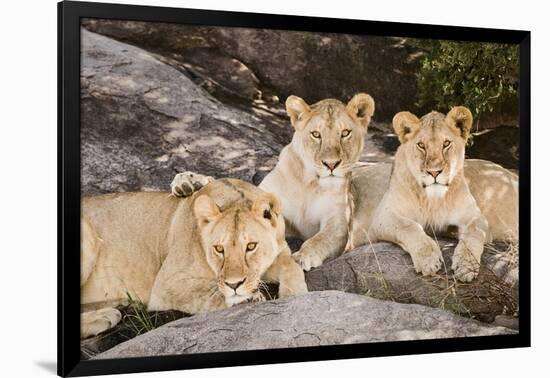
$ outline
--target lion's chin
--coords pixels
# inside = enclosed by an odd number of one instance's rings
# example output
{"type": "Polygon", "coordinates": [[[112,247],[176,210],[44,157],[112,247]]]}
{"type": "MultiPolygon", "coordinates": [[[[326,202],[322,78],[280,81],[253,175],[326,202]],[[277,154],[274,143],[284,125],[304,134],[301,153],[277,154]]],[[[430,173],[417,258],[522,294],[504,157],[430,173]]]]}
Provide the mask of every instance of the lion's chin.
{"type": "Polygon", "coordinates": [[[327,189],[340,189],[341,187],[345,182],[345,178],[341,176],[333,175],[328,175],[324,176],[320,176],[319,179],[319,183],[322,188],[327,189]]]}
{"type": "Polygon", "coordinates": [[[446,194],[448,190],[448,186],[439,184],[431,184],[433,185],[426,186],[425,189],[426,196],[430,199],[439,199],[443,198],[446,194]]]}
{"type": "Polygon", "coordinates": [[[226,305],[229,307],[245,302],[249,301],[252,297],[251,296],[237,295],[239,294],[228,297],[225,298],[226,305]]]}

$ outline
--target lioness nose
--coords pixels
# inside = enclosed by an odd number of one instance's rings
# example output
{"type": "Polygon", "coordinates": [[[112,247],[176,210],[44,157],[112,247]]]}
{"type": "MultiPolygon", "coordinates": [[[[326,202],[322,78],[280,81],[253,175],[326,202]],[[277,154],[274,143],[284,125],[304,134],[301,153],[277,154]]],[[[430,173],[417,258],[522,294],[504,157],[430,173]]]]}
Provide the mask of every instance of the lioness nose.
{"type": "Polygon", "coordinates": [[[338,166],[341,162],[341,160],[336,160],[338,161],[322,161],[323,165],[325,165],[328,169],[332,171],[338,167],[338,166]]]}
{"type": "Polygon", "coordinates": [[[427,172],[435,179],[440,173],[441,175],[442,170],[427,170],[427,172]]]}
{"type": "Polygon", "coordinates": [[[246,278],[241,279],[243,280],[235,281],[225,281],[225,284],[232,289],[235,290],[240,286],[246,281],[246,278]]]}

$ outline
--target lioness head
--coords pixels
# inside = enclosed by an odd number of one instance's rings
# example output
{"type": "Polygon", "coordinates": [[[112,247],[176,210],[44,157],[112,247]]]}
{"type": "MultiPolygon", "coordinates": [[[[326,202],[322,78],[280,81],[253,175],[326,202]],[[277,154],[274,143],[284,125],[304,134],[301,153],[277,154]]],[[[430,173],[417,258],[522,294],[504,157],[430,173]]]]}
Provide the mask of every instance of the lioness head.
{"type": "Polygon", "coordinates": [[[401,143],[400,149],[404,150],[408,168],[416,180],[425,190],[426,195],[430,198],[439,198],[445,195],[449,186],[457,174],[463,169],[465,146],[473,120],[470,110],[463,106],[459,106],[451,109],[447,115],[437,112],[432,112],[419,119],[410,112],[399,112],[393,119],[393,127],[401,143]]]}
{"type": "Polygon", "coordinates": [[[260,278],[271,265],[278,254],[278,238],[283,238],[284,232],[284,222],[280,216],[281,206],[275,195],[269,193],[265,193],[253,202],[244,200],[237,203],[226,209],[221,210],[210,196],[204,194],[199,196],[194,203],[194,211],[197,218],[202,244],[209,265],[216,275],[218,288],[225,297],[226,304],[230,306],[250,299],[259,289],[260,278]]]}
{"type": "Polygon", "coordinates": [[[357,162],[363,149],[364,137],[375,107],[372,97],[367,94],[361,93],[354,96],[346,105],[336,99],[325,99],[310,106],[302,98],[295,96],[289,96],[286,102],[287,112],[295,129],[292,143],[298,153],[315,172],[321,180],[343,178],[350,170],[353,163],[357,162]]]}

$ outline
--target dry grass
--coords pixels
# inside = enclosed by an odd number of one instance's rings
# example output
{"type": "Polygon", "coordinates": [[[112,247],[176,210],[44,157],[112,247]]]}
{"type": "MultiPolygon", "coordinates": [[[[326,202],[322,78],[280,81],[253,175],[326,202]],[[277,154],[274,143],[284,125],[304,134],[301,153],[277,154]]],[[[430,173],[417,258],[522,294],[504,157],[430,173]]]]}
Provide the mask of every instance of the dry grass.
{"type": "Polygon", "coordinates": [[[130,293],[127,292],[128,305],[127,306],[127,312],[122,320],[125,327],[132,331],[136,336],[142,334],[158,327],[158,313],[149,313],[145,304],[141,301],[132,297],[130,293]]]}

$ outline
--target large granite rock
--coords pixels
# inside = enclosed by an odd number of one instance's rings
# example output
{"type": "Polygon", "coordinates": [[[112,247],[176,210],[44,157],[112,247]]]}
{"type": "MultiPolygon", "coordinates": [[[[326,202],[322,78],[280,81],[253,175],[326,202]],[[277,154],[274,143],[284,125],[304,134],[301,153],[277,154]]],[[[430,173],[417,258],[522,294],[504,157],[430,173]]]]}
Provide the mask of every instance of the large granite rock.
{"type": "Polygon", "coordinates": [[[454,279],[451,269],[451,260],[456,241],[441,238],[439,242],[444,257],[445,265],[437,275],[425,277],[415,272],[410,256],[398,246],[390,243],[376,243],[359,247],[306,273],[306,279],[309,291],[336,290],[367,295],[382,299],[400,302],[422,304],[427,306],[443,308],[467,317],[473,317],[490,323],[500,314],[517,315],[518,291],[518,278],[517,249],[504,244],[487,246],[482,258],[482,262],[479,276],[471,283],[463,283],[454,279]]]}
{"type": "Polygon", "coordinates": [[[86,195],[117,191],[166,190],[175,173],[190,170],[218,177],[222,176],[233,177],[251,181],[257,172],[272,169],[281,148],[290,141],[292,130],[285,115],[273,113],[258,106],[244,109],[222,103],[188,77],[186,72],[147,51],[82,29],[81,40],[81,150],[82,168],[81,173],[82,193],[86,195]]]}
{"type": "Polygon", "coordinates": [[[297,347],[389,341],[511,334],[516,332],[507,328],[491,326],[441,310],[419,305],[404,304],[379,300],[365,296],[334,291],[308,293],[304,295],[266,302],[240,305],[221,311],[200,314],[177,320],[119,345],[93,358],[96,359],[119,358],[181,354],[297,347]]]}
{"type": "Polygon", "coordinates": [[[356,92],[367,92],[375,98],[377,109],[374,118],[380,121],[390,121],[395,113],[404,109],[413,109],[417,87],[415,75],[422,63],[422,53],[416,48],[409,45],[403,38],[289,31],[246,28],[212,27],[131,21],[86,19],[82,24],[89,30],[148,49],[180,61],[199,76],[208,76],[212,85],[225,89],[235,88],[234,92],[244,98],[263,96],[266,100],[275,95],[283,102],[291,94],[298,95],[311,102],[330,97],[344,100],[352,97],[356,92]]]}

